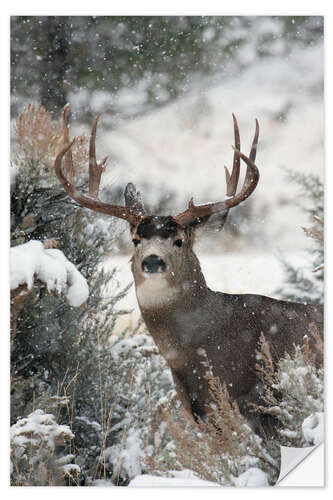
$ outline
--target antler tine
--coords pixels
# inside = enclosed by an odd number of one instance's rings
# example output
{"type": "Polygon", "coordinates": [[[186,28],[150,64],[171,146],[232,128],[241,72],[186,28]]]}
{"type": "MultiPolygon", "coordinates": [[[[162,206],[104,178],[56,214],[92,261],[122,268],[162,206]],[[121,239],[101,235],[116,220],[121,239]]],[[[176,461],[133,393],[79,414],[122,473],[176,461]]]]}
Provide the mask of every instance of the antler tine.
{"type": "MultiPolygon", "coordinates": [[[[195,206],[193,202],[193,198],[191,198],[188,209],[172,218],[179,224],[185,226],[196,220],[209,215],[227,210],[239,204],[250,196],[257,186],[259,179],[259,171],[254,162],[255,158],[259,134],[259,125],[256,119],[256,129],[249,158],[245,155],[235,146],[233,146],[234,154],[233,170],[231,176],[226,168],[227,187],[228,187],[227,195],[232,192],[234,193],[231,197],[223,201],[195,206]],[[242,159],[247,165],[247,170],[244,182],[241,191],[236,195],[236,192],[239,174],[238,169],[238,162],[242,159]]],[[[235,143],[240,144],[237,120],[233,115],[234,121],[235,143]]]]}
{"type": "MultiPolygon", "coordinates": [[[[227,196],[233,197],[236,192],[239,179],[240,171],[240,157],[234,153],[233,166],[231,176],[227,167],[225,167],[226,178],[227,188],[227,196]]],[[[232,114],[234,125],[235,149],[240,150],[240,137],[238,124],[235,116],[232,112],[232,114]]]]}
{"type": "Polygon", "coordinates": [[[76,138],[69,142],[69,133],[66,119],[68,115],[69,104],[63,110],[63,136],[66,143],[55,159],[55,168],[56,174],[62,185],[66,191],[78,204],[95,211],[120,218],[125,220],[135,226],[143,217],[131,207],[114,205],[102,202],[97,198],[101,176],[107,157],[102,160],[99,164],[96,161],[95,141],[96,135],[97,123],[99,116],[96,117],[93,125],[90,139],[89,154],[89,197],[78,191],[69,178],[62,172],[62,161],[64,156],[70,152],[76,138]]]}
{"type": "Polygon", "coordinates": [[[98,198],[99,188],[100,184],[101,176],[104,170],[104,166],[109,156],[107,156],[98,164],[96,160],[96,150],[95,143],[97,127],[98,121],[100,117],[100,113],[95,118],[91,132],[89,146],[89,195],[95,198],[98,198]]]}
{"type": "MultiPolygon", "coordinates": [[[[67,121],[70,109],[70,104],[68,103],[62,110],[62,117],[63,139],[63,144],[66,144],[70,142],[69,139],[69,129],[67,121]]],[[[71,181],[72,183],[74,172],[74,167],[73,163],[72,152],[70,148],[65,155],[65,167],[66,177],[70,183],[71,181]]]]}
{"type": "MultiPolygon", "coordinates": [[[[252,162],[255,162],[256,155],[257,149],[258,140],[259,136],[259,124],[257,119],[255,120],[256,126],[255,133],[253,141],[249,158],[250,158],[252,162]]],[[[240,151],[240,148],[236,148],[239,149],[240,151]]]]}
{"type": "MultiPolygon", "coordinates": [[[[249,158],[250,158],[252,162],[255,162],[259,133],[259,124],[257,118],[255,121],[256,125],[254,138],[253,140],[249,158]]],[[[251,181],[252,172],[251,167],[247,166],[246,174],[244,182],[244,186],[247,186],[251,181]]],[[[239,149],[241,148],[236,148],[239,149]]]]}

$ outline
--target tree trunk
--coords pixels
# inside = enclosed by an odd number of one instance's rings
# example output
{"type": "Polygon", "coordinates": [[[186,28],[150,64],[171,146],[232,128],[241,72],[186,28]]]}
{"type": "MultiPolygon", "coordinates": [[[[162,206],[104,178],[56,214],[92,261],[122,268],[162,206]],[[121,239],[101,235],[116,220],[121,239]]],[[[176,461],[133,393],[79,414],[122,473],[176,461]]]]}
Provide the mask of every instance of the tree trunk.
{"type": "Polygon", "coordinates": [[[71,34],[68,22],[65,17],[58,17],[50,16],[42,20],[40,36],[45,39],[45,51],[43,55],[42,63],[40,95],[42,103],[47,110],[52,114],[58,114],[60,110],[66,103],[66,86],[69,86],[66,82],[66,74],[68,70],[68,56],[71,34]]]}

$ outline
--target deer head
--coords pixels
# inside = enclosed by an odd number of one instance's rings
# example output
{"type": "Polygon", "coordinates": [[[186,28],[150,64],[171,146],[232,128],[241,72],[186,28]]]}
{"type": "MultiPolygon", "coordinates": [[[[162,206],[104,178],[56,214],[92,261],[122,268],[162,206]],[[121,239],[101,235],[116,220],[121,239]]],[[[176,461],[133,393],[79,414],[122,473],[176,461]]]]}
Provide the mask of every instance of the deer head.
{"type": "Polygon", "coordinates": [[[125,191],[125,206],[104,203],[98,199],[99,184],[107,157],[97,164],[95,146],[96,132],[99,115],[95,119],[91,132],[89,150],[89,195],[84,195],[75,188],[72,182],[74,168],[71,155],[71,148],[75,140],[70,142],[67,122],[68,104],[63,111],[63,139],[65,144],[55,160],[56,173],[67,193],[79,204],[98,212],[124,219],[129,223],[134,250],[132,265],[138,299],[141,307],[177,301],[180,293],[184,293],[192,287],[205,286],[205,281],[192,248],[195,228],[207,220],[213,214],[223,211],[225,222],[229,209],[248,199],[257,185],[260,176],[255,162],[259,131],[258,121],[249,157],[240,152],[240,136],[236,118],[233,114],[235,144],[232,173],[225,167],[227,190],[227,198],[222,201],[200,205],[195,205],[192,197],[186,210],[176,215],[161,216],[146,213],[140,194],[132,183],[127,184],[125,191]],[[247,169],[245,179],[240,192],[236,194],[240,171],[240,158],[246,163],[247,169]],[[62,158],[65,157],[65,174],[62,168],[62,158]]]}

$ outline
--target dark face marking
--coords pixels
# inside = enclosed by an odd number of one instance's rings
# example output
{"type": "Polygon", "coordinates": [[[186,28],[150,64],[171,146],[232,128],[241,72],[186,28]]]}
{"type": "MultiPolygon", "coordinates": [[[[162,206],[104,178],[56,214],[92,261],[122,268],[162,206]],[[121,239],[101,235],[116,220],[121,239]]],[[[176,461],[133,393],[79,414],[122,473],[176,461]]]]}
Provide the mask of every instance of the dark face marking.
{"type": "Polygon", "coordinates": [[[160,237],[165,238],[174,237],[178,231],[178,227],[176,223],[171,216],[148,216],[142,220],[139,225],[136,232],[138,236],[144,238],[149,239],[152,237],[160,237]]]}

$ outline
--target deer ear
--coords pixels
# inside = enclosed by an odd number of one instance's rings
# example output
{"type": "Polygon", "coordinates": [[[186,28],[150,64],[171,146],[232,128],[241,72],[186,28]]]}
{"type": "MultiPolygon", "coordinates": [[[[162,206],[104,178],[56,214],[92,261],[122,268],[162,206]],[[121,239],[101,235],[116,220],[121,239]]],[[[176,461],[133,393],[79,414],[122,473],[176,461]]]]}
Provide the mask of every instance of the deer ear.
{"type": "Polygon", "coordinates": [[[191,229],[195,229],[199,226],[202,226],[206,224],[210,218],[211,217],[209,214],[208,216],[200,217],[199,217],[193,221],[188,225],[191,229]]]}
{"type": "Polygon", "coordinates": [[[133,208],[139,215],[145,215],[146,211],[144,207],[140,192],[136,190],[136,188],[133,183],[128,183],[125,189],[124,195],[125,199],[125,203],[127,207],[133,208]]]}
{"type": "Polygon", "coordinates": [[[223,227],[227,219],[228,211],[229,210],[225,210],[225,211],[198,218],[193,221],[189,224],[190,228],[195,230],[196,228],[201,227],[202,227],[207,224],[210,227],[216,227],[216,229],[221,230],[223,227]]]}

